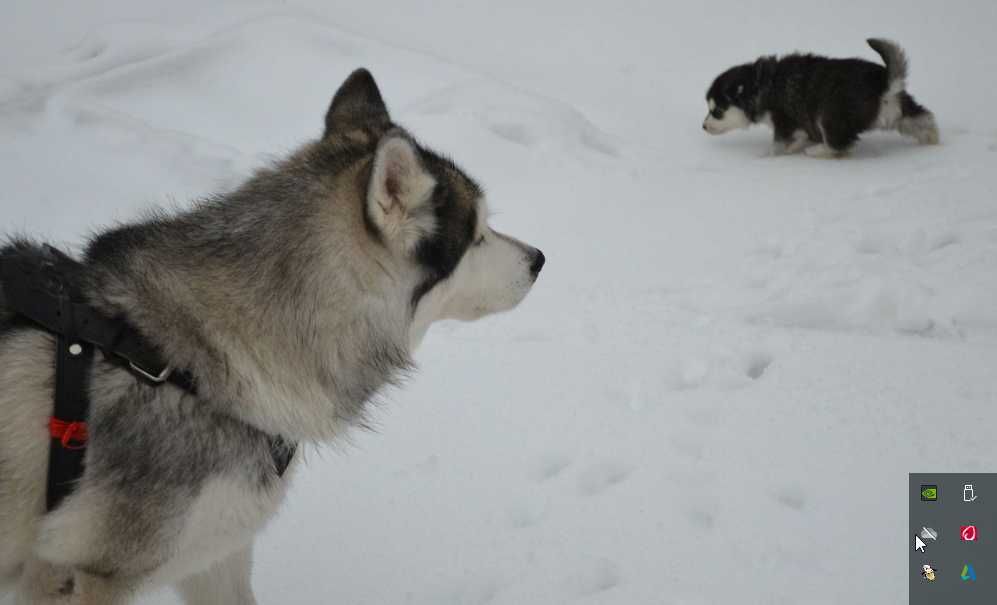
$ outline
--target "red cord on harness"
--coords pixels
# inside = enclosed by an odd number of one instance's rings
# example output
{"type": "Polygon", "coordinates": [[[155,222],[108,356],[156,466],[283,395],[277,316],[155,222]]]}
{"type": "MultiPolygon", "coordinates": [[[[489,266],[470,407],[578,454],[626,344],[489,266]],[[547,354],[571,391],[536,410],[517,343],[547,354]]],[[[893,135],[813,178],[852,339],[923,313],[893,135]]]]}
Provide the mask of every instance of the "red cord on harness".
{"type": "Polygon", "coordinates": [[[86,446],[86,442],[88,438],[88,430],[86,422],[69,422],[52,417],[50,420],[49,426],[51,438],[59,439],[64,449],[77,450],[82,449],[86,446]]]}

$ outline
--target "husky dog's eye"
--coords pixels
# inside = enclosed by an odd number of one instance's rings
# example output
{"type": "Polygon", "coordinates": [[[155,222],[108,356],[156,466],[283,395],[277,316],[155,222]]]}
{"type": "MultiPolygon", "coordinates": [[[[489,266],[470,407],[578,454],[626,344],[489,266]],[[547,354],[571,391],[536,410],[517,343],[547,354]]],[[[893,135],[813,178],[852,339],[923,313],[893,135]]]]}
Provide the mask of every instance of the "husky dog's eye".
{"type": "Polygon", "coordinates": [[[716,108],[710,112],[713,117],[717,119],[722,119],[723,113],[723,109],[722,111],[720,108],[716,108]]]}
{"type": "Polygon", "coordinates": [[[475,247],[483,245],[485,242],[485,237],[483,233],[473,244],[475,247]]]}

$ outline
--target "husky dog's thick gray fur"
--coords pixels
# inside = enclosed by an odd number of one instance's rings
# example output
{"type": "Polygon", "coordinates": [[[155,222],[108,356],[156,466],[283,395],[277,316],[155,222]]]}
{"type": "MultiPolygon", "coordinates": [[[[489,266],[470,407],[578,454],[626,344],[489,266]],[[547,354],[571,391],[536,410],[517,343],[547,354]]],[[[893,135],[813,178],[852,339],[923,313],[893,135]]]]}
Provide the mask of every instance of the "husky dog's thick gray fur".
{"type": "MultiPolygon", "coordinates": [[[[158,216],[97,235],[85,251],[83,280],[89,303],[109,316],[123,316],[160,349],[174,367],[191,369],[198,384],[196,397],[171,385],[153,387],[97,354],[92,368],[90,434],[83,477],[63,505],[46,514],[45,497],[49,437],[46,428],[53,404],[55,338],[11,314],[0,291],[0,593],[13,588],[18,603],[117,605],[150,587],[174,583],[189,604],[253,604],[250,576],[253,536],[278,509],[300,457],[279,477],[269,447],[271,435],[302,443],[328,442],[364,419],[364,407],[378,391],[412,366],[411,353],[433,321],[443,318],[469,320],[515,307],[528,293],[545,260],[538,250],[489,228],[483,190],[450,161],[421,146],[391,120],[371,74],[359,69],[339,88],[326,115],[324,135],[269,169],[261,170],[237,190],[202,202],[185,213],[158,216]]],[[[45,256],[49,252],[32,242],[14,241],[1,254],[45,256]]]]}

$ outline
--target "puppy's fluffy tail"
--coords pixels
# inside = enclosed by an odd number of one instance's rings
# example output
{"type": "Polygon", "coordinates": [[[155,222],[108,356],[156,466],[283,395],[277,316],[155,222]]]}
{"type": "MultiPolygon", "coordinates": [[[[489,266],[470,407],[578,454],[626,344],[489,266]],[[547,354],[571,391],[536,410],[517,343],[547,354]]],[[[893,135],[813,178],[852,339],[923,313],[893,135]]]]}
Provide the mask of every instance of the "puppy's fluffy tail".
{"type": "Polygon", "coordinates": [[[866,41],[871,48],[877,52],[882,58],[885,63],[890,90],[895,93],[904,89],[906,80],[908,73],[908,61],[905,53],[896,43],[889,40],[876,38],[871,38],[866,41]]]}
{"type": "Polygon", "coordinates": [[[900,107],[900,116],[894,125],[900,133],[914,138],[922,144],[937,144],[940,138],[938,128],[933,113],[916,102],[906,90],[906,81],[908,74],[908,61],[905,53],[899,45],[889,40],[876,38],[869,38],[866,43],[883,58],[887,72],[888,89],[883,98],[895,97],[900,107]]]}

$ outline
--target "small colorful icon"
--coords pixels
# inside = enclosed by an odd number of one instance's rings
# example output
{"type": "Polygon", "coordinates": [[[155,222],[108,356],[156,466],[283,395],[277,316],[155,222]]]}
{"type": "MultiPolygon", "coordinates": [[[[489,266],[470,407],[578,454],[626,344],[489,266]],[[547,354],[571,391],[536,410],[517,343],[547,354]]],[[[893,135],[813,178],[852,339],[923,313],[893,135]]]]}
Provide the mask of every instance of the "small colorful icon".
{"type": "Polygon", "coordinates": [[[932,582],[936,581],[936,574],[937,570],[930,565],[926,564],[922,566],[921,574],[928,582],[932,582]]]}
{"type": "Polygon", "coordinates": [[[970,525],[966,526],[960,526],[960,535],[962,541],[973,542],[977,541],[978,533],[976,525],[970,525]]]}
{"type": "Polygon", "coordinates": [[[929,501],[933,502],[938,500],[938,485],[921,485],[920,489],[920,493],[921,501],[929,501]]]}
{"type": "Polygon", "coordinates": [[[963,581],[976,581],[976,576],[975,571],[972,565],[967,563],[963,568],[960,576],[963,581]]]}
{"type": "Polygon", "coordinates": [[[968,502],[967,503],[975,501],[978,497],[975,495],[974,484],[964,484],[963,498],[964,502],[968,502]]]}
{"type": "Polygon", "coordinates": [[[919,535],[922,540],[928,540],[937,541],[938,536],[938,532],[934,529],[929,527],[923,526],[921,531],[919,535]]]}

